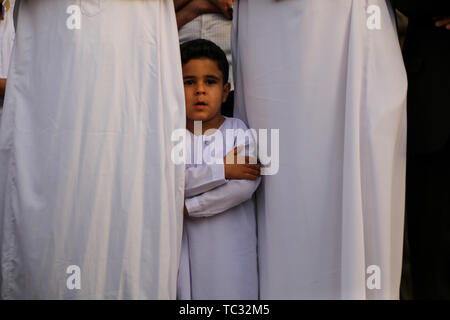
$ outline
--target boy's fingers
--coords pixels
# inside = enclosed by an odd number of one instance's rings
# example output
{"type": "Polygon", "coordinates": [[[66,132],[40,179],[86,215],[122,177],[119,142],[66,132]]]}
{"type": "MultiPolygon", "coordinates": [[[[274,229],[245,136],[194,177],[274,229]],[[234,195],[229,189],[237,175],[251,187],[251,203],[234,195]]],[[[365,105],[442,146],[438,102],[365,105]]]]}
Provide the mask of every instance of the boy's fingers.
{"type": "Polygon", "coordinates": [[[238,154],[246,147],[241,145],[242,146],[238,146],[228,153],[226,155],[224,158],[225,160],[225,164],[255,164],[255,165],[259,163],[259,161],[257,158],[249,156],[243,156],[245,155],[239,156],[238,154]]]}
{"type": "Polygon", "coordinates": [[[242,149],[238,149],[241,148],[238,146],[228,153],[226,155],[224,158],[225,158],[225,164],[231,164],[236,163],[235,159],[237,155],[240,151],[242,149]]]}
{"type": "Polygon", "coordinates": [[[237,164],[246,164],[248,163],[246,157],[244,156],[237,156],[235,157],[236,163],[237,164]]]}
{"type": "Polygon", "coordinates": [[[257,159],[253,157],[247,156],[237,156],[237,163],[240,164],[249,164],[256,165],[257,163],[257,159]]]}
{"type": "Polygon", "coordinates": [[[247,172],[254,174],[258,176],[260,176],[261,172],[259,168],[255,169],[256,168],[247,168],[247,172]]]}
{"type": "Polygon", "coordinates": [[[248,168],[246,172],[248,174],[250,174],[254,176],[259,177],[260,175],[260,171],[248,168]]]}
{"type": "Polygon", "coordinates": [[[253,164],[248,164],[246,165],[249,169],[250,168],[254,170],[260,171],[260,166],[253,164]]]}
{"type": "Polygon", "coordinates": [[[238,146],[234,149],[234,154],[236,155],[241,151],[243,151],[241,150],[245,147],[242,145],[238,146]]]}
{"type": "Polygon", "coordinates": [[[245,177],[246,177],[245,180],[255,180],[259,177],[254,175],[248,174],[246,174],[245,177]]]}
{"type": "Polygon", "coordinates": [[[252,164],[257,164],[259,161],[257,158],[249,156],[248,159],[249,159],[249,163],[252,164]]]}

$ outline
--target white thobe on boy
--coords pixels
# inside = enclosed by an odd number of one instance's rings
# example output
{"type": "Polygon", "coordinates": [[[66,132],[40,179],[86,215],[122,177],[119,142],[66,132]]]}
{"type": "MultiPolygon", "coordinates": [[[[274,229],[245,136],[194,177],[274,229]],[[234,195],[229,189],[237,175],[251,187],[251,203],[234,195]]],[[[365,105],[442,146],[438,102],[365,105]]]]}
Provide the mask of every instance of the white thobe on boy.
{"type": "Polygon", "coordinates": [[[235,133],[232,143],[223,142],[223,149],[211,155],[220,135],[226,137],[226,129],[247,129],[242,121],[232,118],[227,118],[221,127],[211,136],[200,136],[198,140],[189,132],[189,136],[196,152],[201,152],[203,159],[202,163],[198,165],[186,164],[185,204],[190,216],[184,220],[183,236],[177,295],[179,299],[258,299],[257,261],[256,248],[256,222],[254,202],[252,196],[259,184],[259,179],[255,181],[245,180],[225,180],[223,164],[210,164],[212,159],[222,159],[226,154],[242,144],[239,138],[235,133]],[[199,140],[201,144],[194,142],[199,140]]]}

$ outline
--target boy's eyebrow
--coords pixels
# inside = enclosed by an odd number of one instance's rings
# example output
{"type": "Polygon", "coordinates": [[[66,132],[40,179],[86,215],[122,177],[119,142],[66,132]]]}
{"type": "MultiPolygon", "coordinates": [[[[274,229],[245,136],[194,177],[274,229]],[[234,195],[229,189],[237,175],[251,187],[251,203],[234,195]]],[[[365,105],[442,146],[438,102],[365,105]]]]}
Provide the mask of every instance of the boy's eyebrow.
{"type": "MultiPolygon", "coordinates": [[[[220,77],[217,76],[212,74],[205,75],[206,78],[210,78],[218,80],[220,80],[220,77]]],[[[184,78],[182,79],[194,79],[198,77],[191,75],[187,75],[182,77],[184,78]]]]}
{"type": "Polygon", "coordinates": [[[210,78],[217,79],[215,80],[220,80],[220,78],[215,75],[207,75],[205,77],[210,78]]]}

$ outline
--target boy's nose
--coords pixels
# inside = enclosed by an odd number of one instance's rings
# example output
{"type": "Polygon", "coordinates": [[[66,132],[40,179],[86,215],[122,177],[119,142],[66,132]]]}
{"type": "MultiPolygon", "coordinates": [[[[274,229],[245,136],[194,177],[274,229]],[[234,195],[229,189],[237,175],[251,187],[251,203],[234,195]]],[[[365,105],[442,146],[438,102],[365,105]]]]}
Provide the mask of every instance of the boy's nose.
{"type": "Polygon", "coordinates": [[[202,84],[198,84],[196,89],[196,93],[197,95],[202,94],[206,93],[205,92],[205,86],[202,84]]]}

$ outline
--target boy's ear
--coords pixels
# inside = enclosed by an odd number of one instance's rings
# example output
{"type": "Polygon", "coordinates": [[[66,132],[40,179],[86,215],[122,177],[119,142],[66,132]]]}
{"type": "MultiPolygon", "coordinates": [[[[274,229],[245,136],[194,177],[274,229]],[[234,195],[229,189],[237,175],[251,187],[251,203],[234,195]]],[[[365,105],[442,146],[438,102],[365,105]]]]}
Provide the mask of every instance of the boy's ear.
{"type": "Polygon", "coordinates": [[[224,85],[223,90],[223,96],[222,103],[225,103],[227,99],[231,89],[231,86],[229,82],[228,82],[224,85]]]}

